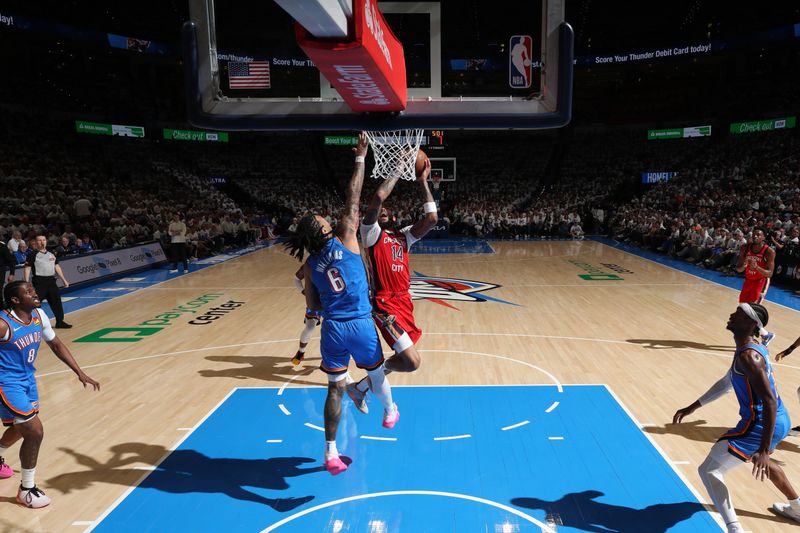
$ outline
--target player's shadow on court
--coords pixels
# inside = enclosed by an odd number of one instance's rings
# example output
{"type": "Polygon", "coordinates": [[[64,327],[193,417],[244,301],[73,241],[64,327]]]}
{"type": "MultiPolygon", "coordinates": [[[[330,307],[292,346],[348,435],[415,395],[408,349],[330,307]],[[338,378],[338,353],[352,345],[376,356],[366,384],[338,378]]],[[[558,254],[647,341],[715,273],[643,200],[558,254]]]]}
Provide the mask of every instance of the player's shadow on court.
{"type": "Polygon", "coordinates": [[[512,499],[511,503],[516,506],[530,509],[543,510],[550,514],[559,515],[563,525],[582,531],[597,533],[619,532],[632,533],[664,533],[677,524],[692,517],[695,513],[705,511],[705,507],[697,502],[688,502],[657,504],[640,509],[604,503],[596,500],[605,494],[597,489],[567,494],[558,500],[550,501],[534,498],[521,497],[512,499]]]}
{"type": "MultiPolygon", "coordinates": [[[[223,377],[237,379],[255,379],[274,382],[285,382],[289,377],[300,376],[310,376],[318,367],[318,359],[308,358],[302,362],[299,370],[291,364],[290,358],[286,357],[254,356],[209,356],[204,359],[210,361],[236,364],[237,366],[220,370],[205,369],[198,372],[202,377],[223,377]]],[[[325,383],[299,379],[294,379],[292,383],[316,386],[323,385],[325,383]]]]}
{"type": "Polygon", "coordinates": [[[718,351],[732,354],[736,348],[735,346],[713,345],[690,341],[683,340],[655,339],[627,339],[626,342],[641,345],[645,348],[650,349],[691,349],[709,351],[718,351]]]}
{"type": "MultiPolygon", "coordinates": [[[[243,487],[283,491],[289,489],[287,478],[325,471],[324,465],[303,468],[304,463],[313,463],[318,461],[307,457],[277,457],[265,459],[241,459],[209,457],[194,450],[179,449],[174,451],[137,486],[175,494],[198,493],[220,493],[232,498],[266,505],[280,512],[290,511],[314,499],[315,496],[266,498],[243,487]]],[[[144,473],[141,468],[135,468],[130,465],[145,463],[149,465],[155,464],[168,451],[162,446],[139,443],[124,443],[112,447],[113,456],[105,463],[100,463],[91,457],[68,448],[59,449],[73,457],[85,470],[62,474],[47,480],[47,486],[66,494],[74,490],[86,489],[95,483],[113,483],[125,486],[134,486],[144,473]]]]}
{"type": "MultiPolygon", "coordinates": [[[[684,421],[679,424],[666,424],[663,426],[647,426],[641,429],[650,434],[667,435],[678,435],[691,440],[705,442],[714,443],[726,432],[732,427],[705,426],[706,420],[694,420],[690,421],[684,421]]],[[[777,449],[782,451],[800,453],[800,445],[797,445],[797,437],[788,437],[778,444],[777,449]]]]}

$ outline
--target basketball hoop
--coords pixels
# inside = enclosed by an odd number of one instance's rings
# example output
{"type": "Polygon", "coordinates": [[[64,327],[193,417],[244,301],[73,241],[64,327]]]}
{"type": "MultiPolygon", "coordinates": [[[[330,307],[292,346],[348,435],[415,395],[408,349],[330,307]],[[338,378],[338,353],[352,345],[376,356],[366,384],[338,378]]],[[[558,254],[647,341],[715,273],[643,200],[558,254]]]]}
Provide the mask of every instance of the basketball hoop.
{"type": "Polygon", "coordinates": [[[368,141],[372,147],[375,163],[371,176],[375,178],[388,178],[398,176],[402,179],[412,181],[416,179],[415,166],[416,160],[424,130],[420,129],[413,130],[375,131],[365,131],[368,141]]]}

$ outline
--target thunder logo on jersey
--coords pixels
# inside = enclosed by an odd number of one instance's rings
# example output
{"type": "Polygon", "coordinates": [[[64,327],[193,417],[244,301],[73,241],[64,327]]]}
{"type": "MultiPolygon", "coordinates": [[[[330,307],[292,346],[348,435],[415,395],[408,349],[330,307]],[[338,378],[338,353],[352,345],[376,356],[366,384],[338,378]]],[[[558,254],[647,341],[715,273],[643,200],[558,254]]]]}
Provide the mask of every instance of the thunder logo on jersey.
{"type": "Polygon", "coordinates": [[[0,319],[7,323],[10,336],[5,342],[0,342],[0,368],[9,375],[25,376],[30,375],[35,371],[33,364],[36,358],[43,336],[43,330],[40,318],[37,311],[33,311],[30,323],[24,324],[7,310],[0,313],[0,319]]]}

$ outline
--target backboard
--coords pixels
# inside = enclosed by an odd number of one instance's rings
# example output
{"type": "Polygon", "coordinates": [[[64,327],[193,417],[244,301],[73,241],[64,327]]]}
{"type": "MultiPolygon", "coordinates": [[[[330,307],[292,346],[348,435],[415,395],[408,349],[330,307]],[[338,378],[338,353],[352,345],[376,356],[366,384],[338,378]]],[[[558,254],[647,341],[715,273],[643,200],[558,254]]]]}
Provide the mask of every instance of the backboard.
{"type": "MultiPolygon", "coordinates": [[[[564,0],[442,0],[438,2],[381,2],[377,4],[391,30],[403,45],[407,85],[406,109],[393,113],[354,113],[296,43],[293,18],[272,0],[256,3],[234,0],[216,3],[212,0],[190,0],[191,19],[183,28],[184,63],[190,122],[199,127],[227,130],[389,130],[419,128],[474,129],[538,129],[564,126],[571,117],[573,46],[572,28],[564,21],[564,0]]],[[[353,10],[369,5],[371,0],[352,0],[353,10]]]]}

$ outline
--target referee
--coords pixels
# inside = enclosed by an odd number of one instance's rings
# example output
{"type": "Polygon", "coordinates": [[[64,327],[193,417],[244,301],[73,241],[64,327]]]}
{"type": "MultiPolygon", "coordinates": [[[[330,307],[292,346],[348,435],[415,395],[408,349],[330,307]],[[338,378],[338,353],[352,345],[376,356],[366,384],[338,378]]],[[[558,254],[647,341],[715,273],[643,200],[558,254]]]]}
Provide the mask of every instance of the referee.
{"type": "Polygon", "coordinates": [[[37,235],[35,243],[36,249],[28,252],[24,269],[24,277],[26,281],[30,280],[40,300],[47,300],[56,318],[55,328],[71,328],[72,326],[64,321],[64,313],[58,286],[56,282],[56,274],[62,281],[65,288],[70,285],[64,276],[57,257],[46,249],[48,239],[43,235],[37,235]],[[30,276],[32,270],[32,279],[30,276]]]}

